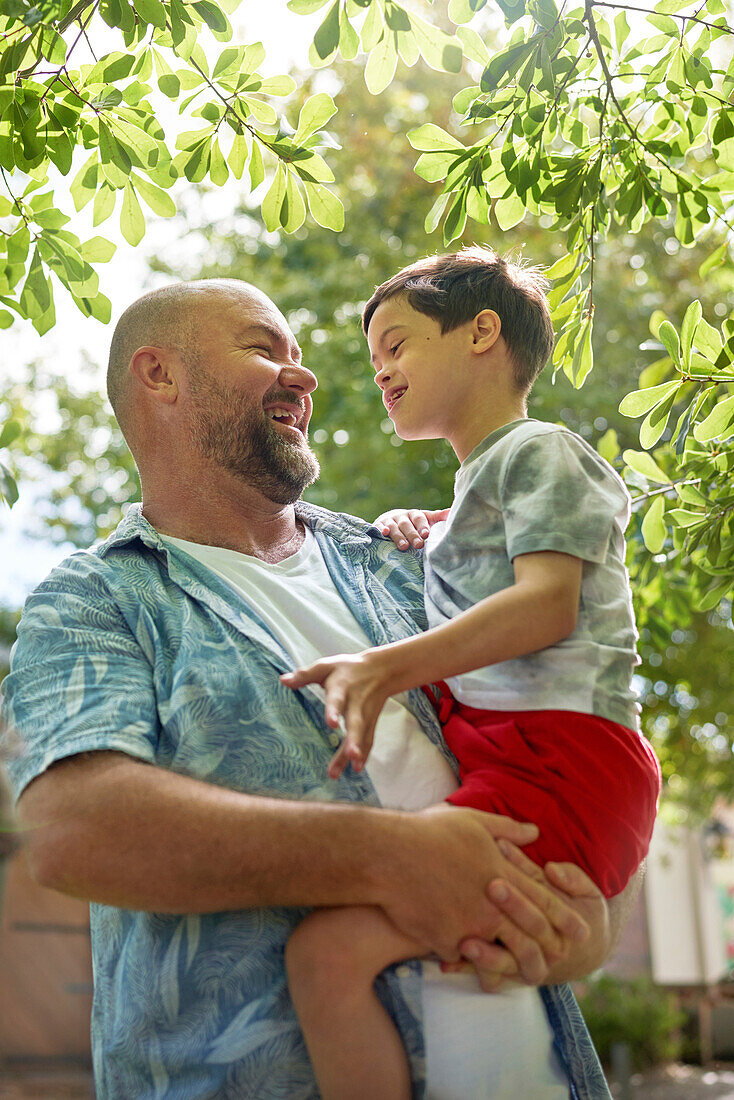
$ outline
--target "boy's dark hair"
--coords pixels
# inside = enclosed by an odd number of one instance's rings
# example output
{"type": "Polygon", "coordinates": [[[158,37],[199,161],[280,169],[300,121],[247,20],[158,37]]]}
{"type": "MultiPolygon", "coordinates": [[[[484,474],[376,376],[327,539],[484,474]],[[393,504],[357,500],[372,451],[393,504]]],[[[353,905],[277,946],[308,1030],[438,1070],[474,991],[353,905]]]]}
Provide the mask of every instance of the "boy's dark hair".
{"type": "Polygon", "coordinates": [[[450,254],[427,257],[408,266],[378,287],[364,309],[362,320],[365,336],[375,311],[382,302],[397,295],[404,295],[412,308],[437,320],[444,334],[471,320],[484,309],[493,309],[500,317],[502,335],[507,346],[514,369],[515,384],[520,392],[527,394],[551,354],[554,338],[549,306],[545,291],[549,284],[541,269],[506,260],[488,248],[472,247],[450,254]]]}

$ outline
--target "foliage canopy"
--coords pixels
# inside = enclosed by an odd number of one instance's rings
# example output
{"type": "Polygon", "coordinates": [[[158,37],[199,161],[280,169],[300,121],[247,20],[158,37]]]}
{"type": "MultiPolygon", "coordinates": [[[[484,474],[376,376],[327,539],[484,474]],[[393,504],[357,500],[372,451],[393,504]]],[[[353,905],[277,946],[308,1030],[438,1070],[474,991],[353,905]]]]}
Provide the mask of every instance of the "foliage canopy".
{"type": "MultiPolygon", "coordinates": [[[[698,275],[703,280],[727,261],[734,190],[734,38],[723,0],[660,0],[654,5],[584,0],[583,7],[557,6],[554,0],[496,0],[506,27],[502,46],[495,49],[492,22],[498,11],[485,0],[452,0],[446,5],[376,0],[290,0],[291,18],[324,9],[311,51],[312,64],[325,68],[366,55],[365,82],[376,97],[387,89],[401,62],[410,68],[420,59],[436,71],[464,76],[452,102],[460,128],[433,120],[404,128],[419,157],[414,170],[439,191],[424,226],[429,233],[441,225],[445,244],[460,238],[468,221],[508,230],[526,218],[551,217],[556,232],[565,234],[566,252],[550,268],[557,341],[553,363],[578,388],[591,372],[599,252],[614,225],[635,233],[663,221],[685,249],[709,242],[698,275]]],[[[111,306],[99,287],[98,266],[110,258],[114,246],[102,236],[81,241],[57,196],[59,178],[75,173],[68,189],[77,212],[91,203],[95,227],[119,212],[121,231],[130,244],[140,243],[146,228],[141,202],[162,218],[176,211],[170,188],[178,177],[218,186],[246,172],[268,229],[296,233],[308,218],[339,233],[344,214],[328,162],[335,142],[326,128],[336,109],[332,96],[319,90],[304,100],[295,124],[272,101],[294,92],[291,76],[262,77],[263,46],[232,44],[233,0],[0,0],[0,243],[5,260],[0,276],[0,325],[8,327],[17,315],[45,333],[54,322],[53,274],[85,314],[108,320],[111,306]],[[155,108],[159,93],[177,105],[182,120],[172,145],[155,108]],[[101,41],[93,64],[75,63],[83,43],[101,41]],[[216,44],[203,49],[205,30],[216,44]]],[[[645,492],[640,524],[651,577],[686,572],[695,599],[702,610],[730,606],[733,555],[734,316],[714,328],[697,300],[689,303],[678,326],[659,311],[650,320],[659,356],[619,406],[626,416],[641,419],[639,445],[624,450],[626,477],[645,492]]],[[[7,463],[0,467],[0,494],[12,505],[17,490],[7,463]]],[[[11,421],[2,428],[0,448],[13,447],[18,428],[11,421]]]]}

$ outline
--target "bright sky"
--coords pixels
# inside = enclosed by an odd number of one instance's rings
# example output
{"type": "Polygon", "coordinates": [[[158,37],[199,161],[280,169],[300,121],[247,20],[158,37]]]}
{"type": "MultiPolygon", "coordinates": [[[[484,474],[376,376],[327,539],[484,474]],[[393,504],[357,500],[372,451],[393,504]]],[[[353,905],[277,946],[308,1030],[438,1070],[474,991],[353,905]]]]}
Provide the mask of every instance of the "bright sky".
{"type": "MultiPolygon", "coordinates": [[[[99,267],[101,289],[112,301],[112,322],[107,326],[83,316],[54,279],[57,325],[41,338],[29,323],[17,322],[11,329],[1,332],[3,377],[18,377],[19,369],[31,363],[46,363],[56,372],[73,376],[86,354],[97,367],[97,384],[102,386],[110,338],[117,316],[139,294],[169,280],[148,271],[147,256],[167,254],[186,259],[186,243],[180,241],[180,222],[148,216],[146,236],[136,249],[127,244],[119,233],[119,206],[111,220],[94,229],[91,224],[91,204],[79,215],[74,215],[73,229],[83,240],[98,234],[112,239],[118,246],[111,262],[99,267]]],[[[60,547],[22,535],[33,524],[34,496],[32,488],[24,488],[22,498],[10,511],[0,503],[0,605],[19,606],[29,591],[73,548],[68,545],[60,547]]],[[[263,42],[268,55],[261,69],[264,75],[287,72],[292,66],[306,67],[309,43],[324,12],[302,18],[284,10],[285,2],[270,5],[259,0],[243,0],[231,19],[235,43],[263,42]]],[[[228,184],[202,199],[202,215],[217,216],[234,207],[243,190],[243,183],[231,179],[228,184]]],[[[59,201],[67,214],[74,214],[72,201],[62,190],[73,174],[56,184],[59,201]]]]}

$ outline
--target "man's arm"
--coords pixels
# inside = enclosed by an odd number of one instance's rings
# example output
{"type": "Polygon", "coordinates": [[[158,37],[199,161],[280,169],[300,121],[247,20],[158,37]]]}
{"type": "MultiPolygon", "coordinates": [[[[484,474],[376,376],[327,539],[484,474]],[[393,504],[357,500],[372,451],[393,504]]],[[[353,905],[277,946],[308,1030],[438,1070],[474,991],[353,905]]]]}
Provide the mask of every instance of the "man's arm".
{"type": "Polygon", "coordinates": [[[521,843],[534,838],[537,829],[488,814],[443,806],[412,814],[337,803],[310,803],[249,796],[142,763],[118,752],[96,752],[62,760],[32,782],[18,802],[31,866],[40,883],[77,897],[125,908],[167,912],[207,912],[250,907],[379,904],[398,927],[446,959],[458,959],[457,943],[466,934],[492,940],[505,930],[524,974],[523,956],[532,944],[530,979],[536,951],[554,958],[564,937],[575,942],[588,932],[572,908],[502,856],[492,836],[504,834],[521,843]],[[500,874],[525,895],[513,922],[503,916],[486,894],[487,883],[500,874]],[[524,923],[532,924],[532,935],[524,932],[524,923]]]}

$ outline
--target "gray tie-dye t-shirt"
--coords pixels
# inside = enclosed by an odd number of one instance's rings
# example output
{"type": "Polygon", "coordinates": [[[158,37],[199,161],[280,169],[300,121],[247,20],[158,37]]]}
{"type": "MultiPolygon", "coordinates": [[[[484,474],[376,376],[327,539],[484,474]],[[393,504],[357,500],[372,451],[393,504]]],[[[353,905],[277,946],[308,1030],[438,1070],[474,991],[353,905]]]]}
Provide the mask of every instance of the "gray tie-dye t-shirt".
{"type": "Polygon", "coordinates": [[[542,550],[561,552],[583,559],[579,615],[574,633],[552,647],[449,679],[448,684],[457,699],[468,706],[499,710],[561,709],[597,715],[639,730],[639,710],[630,682],[637,662],[635,625],[625,558],[624,532],[630,516],[629,494],[617,473],[581,437],[558,425],[523,418],[490,434],[467,458],[455,475],[455,498],[447,520],[432,527],[425,551],[425,603],[430,626],[437,626],[489,596],[514,584],[513,557],[542,550]]]}

